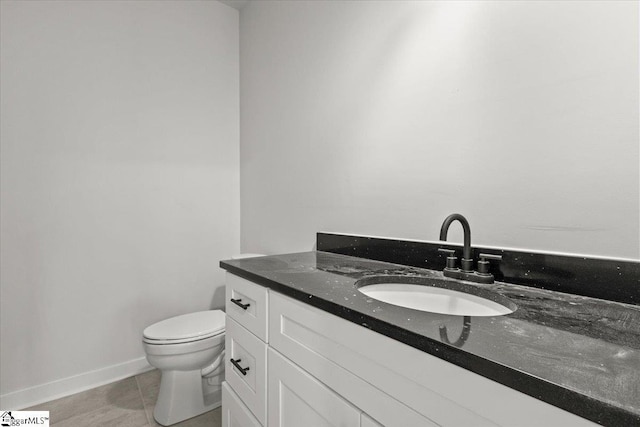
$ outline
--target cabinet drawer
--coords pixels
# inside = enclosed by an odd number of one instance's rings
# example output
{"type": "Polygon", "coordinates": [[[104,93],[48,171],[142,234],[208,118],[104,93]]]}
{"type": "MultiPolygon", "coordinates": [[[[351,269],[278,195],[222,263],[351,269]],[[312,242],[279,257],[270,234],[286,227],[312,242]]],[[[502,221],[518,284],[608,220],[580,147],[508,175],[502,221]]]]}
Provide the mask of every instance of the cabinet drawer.
{"type": "Polygon", "coordinates": [[[262,427],[258,421],[229,386],[227,382],[224,382],[222,386],[222,427],[262,427]]]}
{"type": "Polygon", "coordinates": [[[226,380],[234,391],[241,399],[255,416],[261,424],[265,425],[266,413],[266,386],[267,374],[266,369],[267,345],[227,316],[225,346],[226,351],[225,368],[226,380]]]}
{"type": "Polygon", "coordinates": [[[229,273],[226,273],[226,314],[236,321],[265,342],[269,342],[267,333],[268,329],[267,319],[268,299],[268,292],[267,288],[255,284],[249,281],[229,273]]]}

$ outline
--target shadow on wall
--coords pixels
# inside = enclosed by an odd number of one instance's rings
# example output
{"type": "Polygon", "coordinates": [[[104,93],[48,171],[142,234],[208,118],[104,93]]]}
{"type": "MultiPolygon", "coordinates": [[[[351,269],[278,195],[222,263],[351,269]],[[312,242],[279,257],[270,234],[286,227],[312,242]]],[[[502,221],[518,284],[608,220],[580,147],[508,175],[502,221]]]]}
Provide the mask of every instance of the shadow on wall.
{"type": "Polygon", "coordinates": [[[225,287],[223,284],[222,286],[218,286],[215,290],[210,305],[211,309],[220,309],[224,310],[225,304],[225,287]]]}

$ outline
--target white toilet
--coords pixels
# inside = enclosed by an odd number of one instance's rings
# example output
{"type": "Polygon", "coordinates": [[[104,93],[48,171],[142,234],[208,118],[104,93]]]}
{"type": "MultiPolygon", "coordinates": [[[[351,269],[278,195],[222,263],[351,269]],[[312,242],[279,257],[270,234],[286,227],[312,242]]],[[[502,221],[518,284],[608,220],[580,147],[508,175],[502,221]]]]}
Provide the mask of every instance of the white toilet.
{"type": "MultiPolygon", "coordinates": [[[[149,363],[161,371],[162,375],[159,392],[153,416],[160,425],[168,426],[216,408],[221,405],[221,385],[224,380],[225,313],[220,310],[209,310],[176,316],[151,325],[143,331],[143,344],[149,363]]],[[[231,259],[239,259],[265,256],[261,254],[239,254],[231,259]]]]}
{"type": "Polygon", "coordinates": [[[149,363],[160,370],[162,375],[158,397],[153,414],[155,419],[159,424],[167,426],[201,414],[221,406],[221,384],[224,378],[225,313],[220,310],[209,310],[182,315],[164,320],[147,327],[143,333],[143,344],[149,363]]]}

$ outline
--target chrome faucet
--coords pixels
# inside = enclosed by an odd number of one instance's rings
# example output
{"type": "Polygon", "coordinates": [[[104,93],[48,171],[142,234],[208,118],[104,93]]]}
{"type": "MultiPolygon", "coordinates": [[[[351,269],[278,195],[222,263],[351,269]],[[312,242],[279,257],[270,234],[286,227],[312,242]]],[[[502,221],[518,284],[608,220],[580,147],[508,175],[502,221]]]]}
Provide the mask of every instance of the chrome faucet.
{"type": "Polygon", "coordinates": [[[460,214],[455,213],[448,216],[444,221],[441,227],[440,236],[440,241],[446,241],[449,227],[455,221],[459,221],[463,228],[464,237],[463,240],[463,250],[461,262],[461,269],[456,266],[457,259],[454,250],[441,248],[437,250],[448,254],[445,267],[443,274],[448,277],[482,283],[494,283],[494,276],[489,271],[490,264],[488,259],[499,260],[503,259],[500,255],[486,254],[483,253],[479,254],[478,271],[473,270],[474,261],[472,256],[471,243],[471,233],[469,224],[466,218],[460,214]]]}

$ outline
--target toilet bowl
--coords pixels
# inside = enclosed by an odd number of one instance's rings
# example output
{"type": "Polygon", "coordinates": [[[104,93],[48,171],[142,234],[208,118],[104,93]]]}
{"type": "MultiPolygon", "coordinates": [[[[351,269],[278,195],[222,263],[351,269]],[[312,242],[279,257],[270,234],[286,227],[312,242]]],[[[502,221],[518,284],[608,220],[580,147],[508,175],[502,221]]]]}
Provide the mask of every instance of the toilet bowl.
{"type": "Polygon", "coordinates": [[[148,362],[161,371],[161,382],[157,400],[154,410],[154,418],[161,425],[168,426],[219,407],[221,403],[221,384],[224,379],[224,369],[225,313],[220,310],[209,310],[173,317],[154,324],[146,328],[143,333],[143,344],[148,362]]]}

